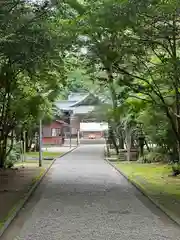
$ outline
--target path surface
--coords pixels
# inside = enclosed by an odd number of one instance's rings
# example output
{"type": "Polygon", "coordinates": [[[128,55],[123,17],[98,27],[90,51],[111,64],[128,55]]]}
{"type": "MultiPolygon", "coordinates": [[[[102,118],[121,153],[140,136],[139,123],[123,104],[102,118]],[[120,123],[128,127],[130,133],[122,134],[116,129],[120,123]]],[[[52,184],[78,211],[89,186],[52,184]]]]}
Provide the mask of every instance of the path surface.
{"type": "Polygon", "coordinates": [[[1,240],[10,240],[14,239],[19,240],[82,240],[142,240],[180,240],[180,228],[152,204],[138,191],[130,184],[109,165],[103,161],[103,146],[97,145],[86,145],[80,147],[70,154],[61,159],[57,160],[50,171],[29,202],[16,219],[1,240]]]}

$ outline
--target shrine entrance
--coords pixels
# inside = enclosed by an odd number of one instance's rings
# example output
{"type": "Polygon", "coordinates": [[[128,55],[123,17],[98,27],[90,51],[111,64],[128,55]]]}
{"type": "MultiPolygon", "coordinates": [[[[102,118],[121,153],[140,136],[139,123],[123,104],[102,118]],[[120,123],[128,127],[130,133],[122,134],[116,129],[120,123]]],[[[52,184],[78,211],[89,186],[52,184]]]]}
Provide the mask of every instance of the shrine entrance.
{"type": "Polygon", "coordinates": [[[69,124],[70,127],[66,129],[65,133],[67,138],[69,138],[69,134],[71,135],[72,139],[77,137],[78,134],[80,139],[81,138],[85,138],[86,139],[90,138],[90,135],[95,135],[95,138],[103,138],[103,132],[106,127],[107,129],[107,125],[106,123],[98,122],[95,116],[93,116],[93,112],[97,106],[100,106],[101,104],[105,104],[99,97],[91,93],[71,93],[68,97],[68,98],[69,99],[56,102],[56,105],[59,110],[62,111],[67,118],[66,120],[69,124]],[[89,125],[88,127],[88,123],[90,123],[89,125]]]}

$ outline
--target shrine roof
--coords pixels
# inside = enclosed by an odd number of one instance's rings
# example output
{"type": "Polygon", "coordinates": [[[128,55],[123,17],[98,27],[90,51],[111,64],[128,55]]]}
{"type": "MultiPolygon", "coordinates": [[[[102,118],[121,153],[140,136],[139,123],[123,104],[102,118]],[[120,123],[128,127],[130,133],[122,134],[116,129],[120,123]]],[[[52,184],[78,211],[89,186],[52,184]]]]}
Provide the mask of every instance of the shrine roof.
{"type": "Polygon", "coordinates": [[[56,107],[63,111],[71,111],[75,114],[86,114],[92,112],[96,106],[104,102],[102,98],[101,100],[101,97],[96,95],[92,93],[85,93],[79,92],[81,93],[72,93],[69,95],[67,100],[61,100],[56,102],[56,107]]]}
{"type": "Polygon", "coordinates": [[[93,103],[93,101],[97,100],[97,97],[93,96],[93,94],[89,93],[88,94],[82,93],[84,94],[80,93],[74,93],[69,95],[68,100],[61,100],[56,102],[56,105],[59,109],[64,110],[74,110],[72,109],[82,106],[92,105],[90,104],[93,103]]]}

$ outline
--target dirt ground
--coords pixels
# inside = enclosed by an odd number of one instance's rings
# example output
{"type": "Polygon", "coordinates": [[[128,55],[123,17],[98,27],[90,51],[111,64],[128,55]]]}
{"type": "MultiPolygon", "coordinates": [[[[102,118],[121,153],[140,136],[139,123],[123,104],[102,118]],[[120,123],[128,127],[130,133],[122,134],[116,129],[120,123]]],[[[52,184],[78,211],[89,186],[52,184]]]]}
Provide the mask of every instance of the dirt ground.
{"type": "Polygon", "coordinates": [[[39,168],[37,164],[23,164],[23,166],[17,166],[17,168],[13,169],[0,170],[0,227],[8,217],[13,211],[16,207],[19,202],[24,198],[30,188],[36,181],[50,164],[50,162],[45,164],[42,168],[39,168]]]}

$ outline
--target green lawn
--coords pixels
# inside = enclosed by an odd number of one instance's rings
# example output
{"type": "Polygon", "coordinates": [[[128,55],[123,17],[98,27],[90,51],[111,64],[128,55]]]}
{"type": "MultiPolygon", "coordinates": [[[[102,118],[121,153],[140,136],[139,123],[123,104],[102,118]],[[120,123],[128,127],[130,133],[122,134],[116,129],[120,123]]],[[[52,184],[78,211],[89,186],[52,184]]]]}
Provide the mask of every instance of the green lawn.
{"type": "MultiPolygon", "coordinates": [[[[23,165],[25,167],[32,167],[37,166],[39,157],[39,152],[27,152],[25,158],[25,162],[20,161],[15,164],[15,167],[18,167],[23,165]]],[[[42,160],[42,163],[43,167],[47,167],[51,164],[53,159],[59,157],[64,153],[61,152],[43,152],[43,158],[46,158],[42,160]]]]}
{"type": "Polygon", "coordinates": [[[121,163],[115,163],[116,166],[132,181],[141,188],[152,198],[165,208],[171,212],[175,215],[180,218],[180,177],[174,177],[168,176],[172,174],[171,166],[162,164],[143,164],[131,162],[132,163],[123,162],[121,163]]]}
{"type": "MultiPolygon", "coordinates": [[[[51,157],[49,158],[53,157],[51,158],[59,157],[63,154],[60,152],[45,152],[47,151],[43,152],[43,157],[51,157]]],[[[30,152],[26,153],[26,156],[29,157],[37,157],[38,159],[39,155],[39,152],[30,152]]]]}

